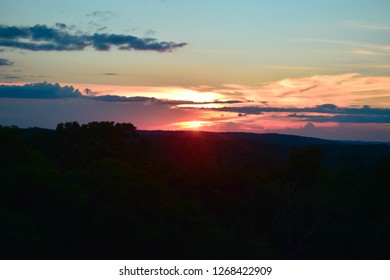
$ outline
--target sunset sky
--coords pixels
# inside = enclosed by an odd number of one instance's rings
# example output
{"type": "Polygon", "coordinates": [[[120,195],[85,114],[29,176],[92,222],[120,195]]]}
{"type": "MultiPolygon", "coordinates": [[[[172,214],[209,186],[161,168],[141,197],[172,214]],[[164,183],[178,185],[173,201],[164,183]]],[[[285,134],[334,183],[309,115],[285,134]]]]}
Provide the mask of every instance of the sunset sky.
{"type": "Polygon", "coordinates": [[[0,0],[0,125],[34,126],[54,128],[58,122],[75,121],[82,123],[93,121],[131,122],[139,129],[231,131],[293,134],[331,139],[390,141],[390,0],[330,0],[324,1],[288,0],[164,0],[58,1],[0,0]]]}

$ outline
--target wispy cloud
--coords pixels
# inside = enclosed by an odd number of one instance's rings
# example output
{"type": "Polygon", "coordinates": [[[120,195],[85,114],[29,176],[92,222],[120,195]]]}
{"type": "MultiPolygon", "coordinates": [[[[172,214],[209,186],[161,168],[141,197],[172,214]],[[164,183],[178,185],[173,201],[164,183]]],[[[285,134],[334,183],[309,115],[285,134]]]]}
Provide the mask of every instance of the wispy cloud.
{"type": "Polygon", "coordinates": [[[117,76],[120,74],[113,72],[105,72],[107,73],[102,73],[102,75],[111,76],[117,76]]]}
{"type": "Polygon", "coordinates": [[[93,17],[98,19],[102,21],[107,21],[116,17],[117,15],[117,14],[111,11],[102,11],[96,10],[98,11],[95,11],[86,15],[88,17],[93,17]]]}
{"type": "Polygon", "coordinates": [[[348,26],[359,29],[374,30],[380,30],[378,31],[384,30],[382,31],[390,30],[390,23],[374,23],[362,22],[350,21],[346,23],[347,25],[348,26]]]}
{"type": "Polygon", "coordinates": [[[355,66],[361,68],[365,68],[382,69],[390,69],[390,64],[365,64],[361,65],[357,65],[355,66]]]}
{"type": "Polygon", "coordinates": [[[327,44],[338,45],[349,46],[354,48],[354,50],[366,50],[378,53],[385,54],[383,55],[388,54],[389,51],[390,53],[390,45],[377,44],[355,41],[343,40],[325,39],[320,39],[310,38],[306,39],[296,39],[296,41],[327,44]]]}
{"type": "Polygon", "coordinates": [[[257,103],[262,103],[266,102],[269,106],[276,107],[294,107],[304,103],[307,106],[315,106],[319,104],[335,104],[342,107],[349,106],[361,106],[366,105],[360,101],[365,98],[371,98],[374,103],[368,105],[383,107],[390,107],[390,77],[385,76],[369,77],[362,76],[357,73],[348,73],[336,75],[316,75],[308,77],[284,79],[256,86],[252,86],[235,84],[228,84],[221,88],[214,91],[231,98],[238,97],[253,100],[257,103]],[[376,97],[380,98],[387,97],[387,102],[374,102],[376,97]]]}
{"type": "Polygon", "coordinates": [[[192,105],[229,104],[235,104],[247,102],[242,100],[218,100],[206,101],[178,100],[159,98],[144,96],[122,96],[114,94],[103,94],[99,95],[88,87],[83,90],[84,94],[82,94],[80,90],[71,86],[62,86],[57,83],[50,83],[45,82],[41,83],[35,83],[20,85],[0,85],[0,98],[21,98],[44,99],[73,98],[82,98],[90,100],[94,100],[108,102],[133,103],[143,102],[171,106],[188,105],[188,106],[192,105]]]}
{"type": "Polygon", "coordinates": [[[7,59],[1,58],[0,59],[0,66],[12,66],[14,63],[11,61],[7,59]]]}
{"type": "Polygon", "coordinates": [[[288,118],[300,119],[305,121],[328,122],[349,122],[372,123],[390,123],[390,109],[376,108],[372,108],[366,105],[360,108],[342,107],[338,107],[333,104],[324,104],[311,107],[294,107],[290,108],[274,107],[245,106],[235,107],[207,108],[200,108],[203,110],[210,110],[222,112],[230,112],[239,113],[239,117],[247,115],[259,115],[267,113],[289,113],[282,116],[288,118]]]}
{"type": "Polygon", "coordinates": [[[352,54],[362,55],[369,56],[373,56],[380,55],[380,53],[367,50],[359,49],[351,51],[352,54]]]}
{"type": "Polygon", "coordinates": [[[141,38],[129,35],[111,34],[102,33],[100,34],[96,33],[92,35],[79,32],[73,34],[68,32],[63,25],[53,27],[49,27],[45,25],[37,25],[29,27],[23,26],[10,26],[0,25],[0,46],[4,47],[29,50],[34,51],[80,51],[90,47],[100,51],[109,51],[113,46],[120,50],[152,51],[161,52],[170,52],[176,49],[184,47],[188,43],[179,43],[163,41],[159,41],[153,38],[141,38]]]}
{"type": "Polygon", "coordinates": [[[3,82],[7,82],[23,78],[22,76],[14,75],[10,74],[6,74],[0,73],[0,80],[5,81],[3,82]]]}
{"type": "MultiPolygon", "coordinates": [[[[253,87],[235,84],[225,85],[224,89],[229,88],[242,92],[240,99],[219,99],[208,101],[176,100],[159,97],[157,88],[127,88],[127,93],[133,92],[134,96],[123,96],[112,94],[106,94],[89,89],[82,92],[75,87],[46,83],[19,85],[0,85],[1,106],[3,111],[3,123],[29,126],[45,124],[55,127],[55,123],[77,119],[81,122],[93,120],[111,120],[132,122],[142,129],[191,129],[192,125],[201,126],[201,130],[222,131],[275,132],[338,139],[379,139],[390,139],[390,106],[377,106],[389,103],[389,90],[384,91],[387,80],[380,80],[384,77],[362,77],[356,74],[318,76],[296,79],[287,79],[253,87]],[[369,96],[374,98],[370,104],[358,106],[352,104],[342,105],[338,103],[324,103],[327,92],[339,96],[350,95],[362,97],[369,96]],[[252,101],[241,97],[257,93],[259,97],[252,101]],[[281,102],[286,99],[301,101],[297,103],[281,102]],[[146,93],[156,94],[156,97],[145,96],[146,93]],[[379,93],[382,97],[381,102],[376,102],[379,93]],[[268,98],[271,102],[255,101],[268,98]],[[305,97],[312,102],[305,102],[305,97]],[[278,99],[287,92],[284,98],[278,99]],[[348,136],[347,131],[353,133],[348,136]]],[[[208,86],[208,90],[219,91],[208,86]]],[[[165,89],[172,93],[173,88],[165,89]]]]}
{"type": "Polygon", "coordinates": [[[267,68],[280,70],[295,71],[302,71],[317,70],[321,68],[316,67],[309,67],[297,66],[279,65],[270,65],[265,67],[267,67],[267,68]]]}

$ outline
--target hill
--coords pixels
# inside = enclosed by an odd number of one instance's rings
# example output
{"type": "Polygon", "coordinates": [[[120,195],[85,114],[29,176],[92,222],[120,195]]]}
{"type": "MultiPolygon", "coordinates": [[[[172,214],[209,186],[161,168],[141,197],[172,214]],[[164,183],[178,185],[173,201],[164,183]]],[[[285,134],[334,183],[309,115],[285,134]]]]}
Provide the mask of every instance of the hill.
{"type": "Polygon", "coordinates": [[[388,144],[353,143],[285,135],[269,134],[145,131],[137,131],[133,125],[108,122],[94,122],[82,125],[74,122],[57,125],[56,130],[33,128],[0,127],[0,258],[5,259],[388,259],[390,255],[390,236],[388,172],[390,168],[390,148],[388,144]]]}

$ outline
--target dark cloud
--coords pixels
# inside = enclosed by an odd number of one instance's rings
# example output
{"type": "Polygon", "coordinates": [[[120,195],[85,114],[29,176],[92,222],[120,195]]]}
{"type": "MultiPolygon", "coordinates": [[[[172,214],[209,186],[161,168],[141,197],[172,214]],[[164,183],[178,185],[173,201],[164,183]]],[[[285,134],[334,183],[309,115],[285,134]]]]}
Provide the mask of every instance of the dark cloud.
{"type": "Polygon", "coordinates": [[[197,102],[185,100],[174,100],[158,99],[153,97],[149,97],[139,96],[129,97],[114,95],[100,95],[102,96],[98,96],[88,97],[98,101],[115,102],[152,102],[156,104],[166,105],[170,106],[187,105],[195,105],[218,104],[224,104],[240,103],[243,101],[237,100],[230,100],[224,101],[216,100],[209,102],[197,102]]]}
{"type": "Polygon", "coordinates": [[[184,47],[188,43],[179,43],[162,41],[152,38],[141,38],[129,35],[110,34],[102,33],[100,34],[96,33],[92,35],[79,32],[75,34],[71,34],[64,28],[65,24],[57,23],[54,28],[43,25],[37,25],[30,27],[23,26],[23,27],[0,25],[0,46],[5,47],[22,49],[34,51],[79,51],[91,47],[100,51],[107,51],[114,47],[123,50],[153,51],[162,52],[170,52],[178,48],[184,47]]]}
{"type": "Polygon", "coordinates": [[[94,93],[91,89],[87,88],[85,88],[84,91],[85,94],[89,95],[93,95],[94,93]]]}
{"type": "Polygon", "coordinates": [[[244,101],[236,100],[230,100],[224,101],[220,100],[216,100],[209,102],[197,102],[185,100],[173,100],[159,99],[152,97],[137,96],[131,97],[127,97],[115,95],[102,95],[100,96],[94,96],[93,98],[94,100],[110,102],[151,102],[156,104],[172,106],[185,105],[195,105],[218,104],[226,104],[241,103],[244,101]]]}
{"type": "Polygon", "coordinates": [[[150,29],[145,32],[145,36],[151,36],[156,35],[157,32],[155,30],[151,29],[150,29]]]}
{"type": "MultiPolygon", "coordinates": [[[[211,110],[216,111],[237,113],[237,117],[244,117],[248,115],[258,115],[266,113],[287,113],[286,115],[277,117],[282,117],[298,119],[309,122],[318,122],[359,123],[390,123],[390,109],[384,108],[373,108],[366,105],[359,108],[343,107],[339,107],[333,104],[324,104],[313,107],[296,108],[258,107],[254,106],[230,107],[213,108],[191,107],[185,105],[233,104],[245,103],[247,100],[217,100],[206,102],[199,102],[184,100],[175,100],[159,99],[152,97],[137,96],[129,97],[114,95],[98,95],[90,89],[86,88],[83,96],[79,90],[69,86],[61,86],[57,83],[53,84],[44,82],[45,83],[27,84],[22,86],[10,85],[0,85],[0,97],[13,98],[40,98],[44,99],[67,98],[80,98],[97,101],[121,103],[151,103],[173,107],[183,105],[181,109],[211,110]]],[[[21,78],[17,76],[8,76],[7,79],[21,78]]]]}
{"type": "Polygon", "coordinates": [[[8,80],[12,80],[24,78],[21,76],[7,74],[4,74],[0,73],[0,79],[8,80]]]}
{"type": "MultiPolygon", "coordinates": [[[[230,107],[210,108],[199,108],[202,109],[217,111],[228,112],[232,112],[245,115],[250,114],[255,115],[259,115],[264,113],[265,112],[269,112],[269,109],[271,108],[266,108],[254,106],[246,106],[242,107],[230,107]]],[[[272,108],[275,109],[277,108],[272,108]]]]}
{"type": "Polygon", "coordinates": [[[63,23],[56,23],[55,26],[60,29],[66,29],[67,27],[67,25],[63,23]]]}
{"type": "Polygon", "coordinates": [[[0,58],[0,66],[12,66],[14,63],[11,61],[10,61],[7,59],[0,58]]]}
{"type": "Polygon", "coordinates": [[[100,32],[105,30],[109,27],[105,26],[101,26],[103,27],[100,27],[96,30],[100,32]]]}
{"type": "Polygon", "coordinates": [[[110,76],[116,76],[120,74],[112,72],[108,72],[106,73],[102,73],[103,75],[110,76]]]}
{"type": "MultiPolygon", "coordinates": [[[[338,107],[333,104],[325,104],[321,105],[318,105],[314,107],[294,108],[265,107],[252,106],[232,107],[210,108],[201,108],[216,111],[231,112],[245,114],[251,114],[255,115],[272,112],[277,113],[284,113],[282,112],[291,113],[322,113],[333,114],[348,115],[353,114],[378,115],[390,115],[390,109],[386,108],[375,108],[365,105],[359,108],[355,107],[338,107]]],[[[298,116],[295,114],[290,114],[290,116],[298,116]]]]}
{"type": "MultiPolygon", "coordinates": [[[[184,100],[159,100],[160,103],[163,104],[175,106],[180,105],[198,105],[217,104],[232,104],[243,103],[247,101],[237,100],[216,100],[205,102],[199,102],[184,100]]],[[[191,107],[189,108],[193,109],[195,108],[191,107]]],[[[198,109],[202,109],[204,108],[200,108],[198,109]]]]}
{"type": "Polygon", "coordinates": [[[284,97],[292,94],[301,93],[305,92],[318,87],[320,85],[312,85],[314,86],[310,86],[302,89],[289,91],[284,93],[279,96],[284,97]]]}
{"type": "Polygon", "coordinates": [[[51,99],[58,98],[67,98],[82,97],[81,92],[71,86],[66,86],[62,87],[57,83],[53,84],[44,82],[44,83],[27,84],[22,86],[8,85],[0,85],[0,97],[5,98],[40,98],[44,99],[51,98],[51,99]]]}
{"type": "Polygon", "coordinates": [[[113,95],[101,95],[103,96],[98,96],[88,97],[89,99],[93,99],[98,101],[113,102],[125,102],[129,103],[136,102],[143,102],[141,103],[148,102],[158,102],[158,99],[151,97],[141,97],[143,96],[128,97],[113,95]]]}
{"type": "Polygon", "coordinates": [[[390,123],[390,109],[386,108],[375,108],[365,105],[359,108],[355,107],[339,107],[333,104],[322,104],[314,107],[294,108],[263,107],[253,106],[232,107],[210,108],[197,108],[203,110],[211,110],[216,111],[237,113],[240,117],[248,115],[260,115],[266,113],[290,113],[285,117],[301,119],[312,122],[345,122],[368,123],[390,123]]]}
{"type": "Polygon", "coordinates": [[[82,95],[80,91],[70,86],[61,87],[58,83],[52,84],[53,83],[42,82],[44,83],[27,84],[22,86],[14,85],[0,85],[0,97],[15,98],[43,98],[47,99],[60,98],[82,98],[92,100],[108,102],[125,102],[129,103],[138,102],[152,103],[169,106],[186,105],[220,104],[232,104],[245,102],[240,100],[216,100],[209,102],[197,102],[185,100],[173,100],[159,99],[152,97],[137,96],[129,97],[114,95],[96,95],[97,93],[88,88],[84,88],[85,95],[82,95]]]}
{"type": "Polygon", "coordinates": [[[388,114],[378,114],[375,109],[369,114],[365,114],[363,109],[362,111],[356,111],[356,114],[340,115],[326,116],[322,116],[314,115],[316,116],[301,114],[292,114],[288,115],[288,117],[301,119],[306,121],[317,122],[327,122],[350,123],[390,123],[390,109],[388,114]]]}
{"type": "Polygon", "coordinates": [[[114,12],[110,11],[95,11],[91,13],[86,15],[88,17],[94,17],[100,19],[98,20],[106,21],[115,18],[117,16],[114,12]]]}

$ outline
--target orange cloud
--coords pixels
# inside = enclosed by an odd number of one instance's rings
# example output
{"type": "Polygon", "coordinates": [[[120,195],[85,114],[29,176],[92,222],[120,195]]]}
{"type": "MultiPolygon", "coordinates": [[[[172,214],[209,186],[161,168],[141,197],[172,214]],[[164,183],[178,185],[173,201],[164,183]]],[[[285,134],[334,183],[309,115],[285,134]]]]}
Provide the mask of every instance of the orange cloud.
{"type": "Polygon", "coordinates": [[[373,56],[381,54],[379,53],[367,50],[358,49],[356,50],[351,51],[351,53],[359,55],[362,55],[373,56]]]}
{"type": "Polygon", "coordinates": [[[141,129],[199,130],[218,131],[271,132],[295,133],[323,137],[327,133],[333,133],[332,138],[346,127],[352,132],[363,137],[369,131],[374,136],[374,130],[368,130],[374,123],[378,139],[389,139],[389,133],[384,133],[390,122],[390,77],[382,76],[362,76],[356,72],[336,75],[319,75],[297,78],[288,78],[254,86],[238,84],[225,84],[219,87],[203,85],[189,88],[176,86],[155,87],[151,86],[119,86],[80,84],[72,85],[83,93],[86,88],[90,90],[83,95],[92,95],[93,99],[82,97],[65,103],[52,100],[30,101],[18,100],[2,100],[3,109],[10,117],[5,123],[27,126],[39,126],[38,119],[35,121],[36,116],[40,116],[40,120],[51,120],[44,126],[51,127],[57,122],[77,119],[82,122],[93,120],[111,120],[132,122],[141,129]],[[113,95],[129,97],[137,97],[138,103],[133,98],[127,102],[116,102],[115,98],[103,103],[94,97],[102,97],[106,95],[113,95]],[[24,116],[16,112],[16,108],[26,108],[24,116]],[[155,98],[161,102],[146,102],[150,98],[155,98]],[[26,114],[30,120],[26,122],[26,114]],[[313,124],[306,127],[309,122],[313,124]]]}
{"type": "Polygon", "coordinates": [[[216,91],[222,94],[228,93],[230,97],[235,94],[240,97],[257,102],[266,102],[269,106],[296,107],[306,107],[329,103],[335,104],[338,106],[358,106],[367,105],[366,100],[370,99],[370,105],[375,107],[390,108],[390,77],[383,76],[375,77],[366,77],[362,76],[357,73],[346,73],[348,74],[330,75],[318,75],[307,77],[292,79],[285,79],[264,84],[257,86],[251,86],[232,84],[227,84],[221,89],[216,91]]]}

